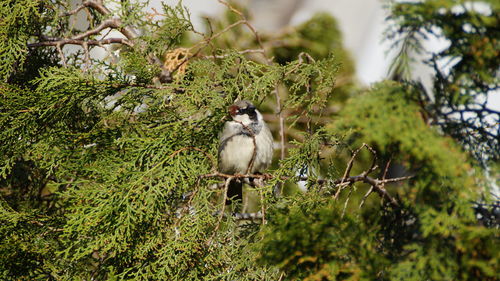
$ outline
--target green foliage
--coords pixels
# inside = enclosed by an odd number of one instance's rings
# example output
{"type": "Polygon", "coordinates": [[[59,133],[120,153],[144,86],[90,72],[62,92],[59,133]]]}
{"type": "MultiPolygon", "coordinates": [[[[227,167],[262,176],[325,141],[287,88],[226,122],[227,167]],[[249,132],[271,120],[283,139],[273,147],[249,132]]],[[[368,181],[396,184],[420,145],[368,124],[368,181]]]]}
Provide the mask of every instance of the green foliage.
{"type": "MultiPolygon", "coordinates": [[[[162,2],[162,9],[161,18],[153,18],[149,15],[141,19],[144,15],[139,13],[136,17],[131,19],[135,23],[139,19],[143,20],[143,32],[138,40],[143,42],[134,49],[134,53],[141,53],[162,55],[165,50],[173,48],[181,43],[186,36],[187,32],[195,30],[191,22],[189,11],[185,9],[180,0],[176,6],[170,6],[162,2]]],[[[138,11],[140,10],[134,7],[133,11],[138,11]]],[[[144,7],[147,4],[143,2],[144,7]]]]}
{"type": "MultiPolygon", "coordinates": [[[[336,19],[327,13],[318,13],[310,19],[302,24],[276,37],[276,39],[279,43],[272,50],[277,62],[281,64],[286,64],[297,59],[301,53],[305,52],[315,59],[322,59],[334,56],[336,63],[340,65],[338,72],[335,76],[337,79],[335,93],[336,91],[336,99],[329,99],[329,103],[333,107],[344,102],[352,91],[353,85],[352,77],[354,74],[354,64],[348,50],[344,49],[342,35],[338,27],[336,19]]],[[[309,60],[304,55],[300,60],[309,60]]]]}
{"type": "MultiPolygon", "coordinates": [[[[401,264],[391,270],[394,279],[416,280],[429,279],[435,280],[452,279],[468,280],[494,278],[494,265],[498,257],[496,247],[484,247],[477,244],[494,243],[492,238],[496,231],[478,227],[475,221],[473,211],[467,201],[481,191],[480,177],[470,177],[474,172],[462,151],[448,138],[444,138],[426,124],[419,118],[420,110],[418,105],[404,96],[411,96],[414,89],[404,87],[392,82],[385,82],[377,85],[354,102],[348,103],[342,113],[342,121],[336,125],[355,129],[356,137],[373,144],[382,152],[399,155],[401,161],[415,176],[410,185],[399,191],[402,200],[414,208],[417,218],[405,217],[405,221],[418,219],[419,223],[414,236],[403,248],[411,254],[401,257],[401,264]],[[479,252],[483,261],[471,262],[479,252]],[[475,237],[474,241],[470,240],[471,235],[475,237]]],[[[393,239],[403,240],[397,235],[393,239]]]]}
{"type": "MultiPolygon", "coordinates": [[[[67,56],[66,65],[56,59],[57,50],[30,48],[30,56],[18,51],[33,41],[39,40],[41,32],[49,36],[67,38],[80,32],[61,11],[71,10],[65,1],[32,1],[0,3],[0,13],[10,16],[0,26],[7,59],[0,73],[6,82],[0,84],[0,252],[0,279],[7,280],[314,280],[494,280],[498,258],[498,229],[484,227],[475,220],[471,203],[487,185],[480,168],[453,138],[425,122],[425,110],[415,98],[421,88],[387,80],[359,93],[353,93],[352,80],[352,64],[342,46],[334,18],[321,14],[283,36],[297,39],[270,51],[264,59],[261,54],[242,54],[241,49],[260,48],[255,36],[241,24],[213,38],[209,37],[242,18],[229,10],[224,18],[211,22],[215,31],[196,42],[188,34],[194,33],[188,13],[181,5],[163,7],[158,20],[148,20],[152,16],[128,1],[122,1],[107,14],[100,14],[90,7],[89,29],[105,20],[120,15],[123,27],[137,27],[141,35],[133,39],[134,46],[114,46],[110,49],[118,56],[95,61],[86,60],[84,52],[77,51],[67,56]],[[264,219],[238,220],[232,213],[234,206],[224,206],[220,178],[205,176],[217,168],[218,134],[227,118],[226,109],[236,99],[251,99],[263,112],[275,136],[280,135],[278,110],[284,115],[287,156],[278,161],[263,186],[245,187],[249,210],[260,210],[264,219]],[[363,184],[348,185],[337,200],[332,198],[339,188],[338,181],[349,161],[348,150],[366,142],[377,150],[381,168],[390,159],[403,165],[414,177],[405,183],[386,187],[401,205],[379,204],[378,194],[371,194],[363,207],[358,207],[367,186],[363,184]],[[182,44],[196,55],[183,62],[187,68],[176,79],[162,84],[157,78],[162,69],[156,60],[182,44]],[[272,190],[277,184],[284,185],[283,197],[274,197],[272,190]],[[33,68],[15,69],[12,64],[17,58],[33,68]],[[306,193],[296,191],[305,176],[306,193]],[[284,59],[278,64],[267,58],[274,56],[284,59]],[[276,109],[276,95],[281,98],[281,108],[276,109]],[[6,11],[12,8],[20,12],[13,15],[6,11]]],[[[351,175],[364,171],[372,162],[363,151],[354,161],[351,175]]],[[[276,37],[262,36],[263,44],[272,44],[276,37]]],[[[385,171],[379,168],[371,176],[385,171]]],[[[95,40],[94,34],[85,39],[95,40]]]]}
{"type": "Polygon", "coordinates": [[[417,3],[392,3],[391,8],[392,13],[390,19],[397,24],[392,26],[388,33],[390,39],[396,40],[395,46],[401,48],[393,66],[393,75],[397,78],[407,81],[411,80],[411,62],[415,53],[427,53],[429,58],[425,62],[433,68],[436,74],[433,80],[433,92],[428,94],[425,90],[416,91],[414,96],[425,106],[426,114],[448,134],[463,143],[465,147],[471,147],[475,157],[484,163],[490,160],[498,160],[500,148],[498,143],[500,112],[489,108],[488,100],[495,97],[500,86],[498,57],[500,48],[500,33],[497,27],[500,23],[498,18],[499,8],[498,1],[438,1],[431,0],[417,3]],[[446,42],[446,47],[437,52],[426,51],[420,42],[429,37],[436,38],[446,42]]]}
{"type": "Polygon", "coordinates": [[[7,0],[0,3],[0,17],[2,20],[0,24],[0,61],[2,62],[0,66],[0,81],[7,80],[16,67],[21,68],[28,52],[26,44],[31,34],[35,31],[36,21],[40,14],[38,9],[39,5],[38,1],[26,0],[16,1],[18,0],[7,0]]]}
{"type": "Polygon", "coordinates": [[[127,52],[123,52],[120,62],[124,72],[129,75],[133,75],[134,79],[137,84],[147,84],[151,82],[153,78],[158,76],[161,71],[160,67],[154,64],[150,64],[144,56],[138,55],[138,53],[134,51],[129,51],[127,52]]]}
{"type": "MultiPolygon", "coordinates": [[[[461,198],[471,198],[466,193],[477,191],[476,183],[468,175],[472,169],[461,149],[448,138],[444,138],[426,124],[420,117],[420,110],[417,104],[408,99],[414,89],[404,87],[392,82],[386,82],[375,85],[370,91],[355,100],[351,100],[346,106],[342,113],[342,117],[336,125],[340,127],[335,129],[352,128],[359,139],[359,133],[363,141],[373,144],[382,152],[398,154],[410,170],[428,179],[415,186],[421,191],[413,195],[418,202],[433,202],[428,200],[437,200],[435,206],[446,207],[441,204],[454,204],[461,198]],[[425,198],[429,192],[441,192],[440,196],[425,198]],[[451,190],[456,192],[456,200],[449,200],[449,196],[454,196],[451,190]],[[442,182],[439,186],[433,186],[436,181],[442,182]],[[469,187],[464,190],[463,185],[469,187]]],[[[466,208],[467,212],[472,213],[471,208],[466,208]]]]}
{"type": "Polygon", "coordinates": [[[381,269],[388,265],[387,260],[378,253],[375,233],[376,229],[366,225],[361,220],[350,217],[341,217],[341,208],[330,200],[313,194],[306,196],[299,196],[295,198],[290,198],[270,208],[268,225],[265,226],[261,234],[263,238],[258,249],[260,262],[275,265],[288,274],[287,278],[294,280],[357,280],[362,279],[369,280],[378,275],[381,269]]]}

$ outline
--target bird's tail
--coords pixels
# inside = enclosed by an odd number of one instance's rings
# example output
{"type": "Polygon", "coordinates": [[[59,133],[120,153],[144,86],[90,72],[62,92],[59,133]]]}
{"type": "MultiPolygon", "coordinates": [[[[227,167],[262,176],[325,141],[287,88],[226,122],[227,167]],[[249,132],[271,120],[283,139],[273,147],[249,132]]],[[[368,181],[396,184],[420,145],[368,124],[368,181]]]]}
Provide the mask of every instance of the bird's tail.
{"type": "Polygon", "coordinates": [[[241,180],[237,179],[232,179],[228,187],[226,205],[230,205],[233,202],[241,203],[243,200],[243,196],[242,191],[243,183],[241,180]]]}

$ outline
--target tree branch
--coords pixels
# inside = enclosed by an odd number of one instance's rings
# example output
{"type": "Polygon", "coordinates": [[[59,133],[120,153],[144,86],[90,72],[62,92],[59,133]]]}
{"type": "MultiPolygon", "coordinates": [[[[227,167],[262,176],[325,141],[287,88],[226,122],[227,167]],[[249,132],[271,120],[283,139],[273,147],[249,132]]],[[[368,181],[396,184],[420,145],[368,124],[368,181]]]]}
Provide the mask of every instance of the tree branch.
{"type": "MultiPolygon", "coordinates": [[[[359,152],[362,148],[367,147],[368,147],[365,142],[361,147],[354,151],[347,165],[340,183],[339,184],[339,188],[333,197],[336,200],[339,196],[344,187],[343,184],[345,181],[348,176],[349,178],[350,172],[353,166],[354,160],[359,152]]],[[[372,165],[368,171],[372,170],[373,167],[375,162],[373,162],[372,165]]],[[[369,172],[365,172],[361,175],[367,176],[369,172]]]]}
{"type": "MultiPolygon", "coordinates": [[[[71,38],[45,38],[45,41],[28,44],[28,47],[57,46],[58,50],[62,47],[67,44],[79,45],[85,48],[85,46],[100,46],[108,44],[117,43],[129,46],[133,46],[132,40],[137,37],[137,33],[129,26],[123,26],[121,19],[117,17],[112,17],[114,18],[107,19],[102,22],[96,27],[74,36],[71,38]],[[112,38],[96,40],[83,40],[97,34],[107,28],[119,30],[127,39],[119,38],[112,38]]],[[[62,16],[68,16],[73,15],[85,8],[89,7],[106,16],[111,14],[111,11],[106,7],[104,5],[101,0],[86,0],[78,7],[72,10],[62,14],[62,16]]],[[[64,60],[62,64],[66,64],[64,60]]]]}
{"type": "MultiPolygon", "coordinates": [[[[363,182],[369,184],[373,186],[375,192],[379,194],[381,197],[389,200],[393,206],[399,206],[399,204],[387,191],[382,185],[384,184],[404,181],[413,178],[414,176],[409,176],[386,179],[376,179],[366,175],[360,175],[356,176],[351,176],[344,178],[331,180],[325,179],[319,179],[314,182],[320,185],[324,185],[325,183],[329,183],[337,187],[342,186],[346,186],[351,185],[357,182],[363,182]]],[[[273,175],[265,174],[257,174],[235,175],[231,175],[218,172],[214,172],[216,173],[205,174],[198,177],[203,178],[217,177],[225,179],[231,178],[246,179],[256,179],[265,180],[274,179],[273,175]]],[[[305,181],[309,179],[306,177],[280,177],[280,180],[285,180],[296,179],[299,181],[305,181]]],[[[250,185],[258,185],[254,183],[256,181],[250,181],[250,185]]]]}
{"type": "Polygon", "coordinates": [[[88,46],[100,46],[110,44],[117,43],[129,46],[133,46],[132,42],[124,38],[106,38],[108,39],[94,40],[86,40],[64,39],[54,39],[54,41],[47,41],[28,44],[28,47],[52,46],[59,46],[61,47],[67,44],[78,45],[83,46],[85,42],[88,46]]]}

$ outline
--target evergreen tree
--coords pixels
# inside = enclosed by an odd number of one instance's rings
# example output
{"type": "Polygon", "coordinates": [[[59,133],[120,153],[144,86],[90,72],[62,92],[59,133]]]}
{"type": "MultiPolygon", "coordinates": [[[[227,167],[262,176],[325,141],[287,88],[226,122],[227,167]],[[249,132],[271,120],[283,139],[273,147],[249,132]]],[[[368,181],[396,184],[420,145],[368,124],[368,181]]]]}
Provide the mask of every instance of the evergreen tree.
{"type": "Polygon", "coordinates": [[[499,258],[498,203],[489,191],[499,176],[499,112],[488,107],[487,99],[499,93],[499,1],[434,0],[391,4],[389,37],[400,50],[393,67],[392,78],[363,89],[355,84],[353,66],[334,18],[320,13],[301,25],[277,34],[260,34],[251,24],[249,13],[238,4],[218,1],[228,9],[220,19],[208,19],[206,31],[196,30],[183,3],[148,12],[143,1],[65,0],[1,0],[0,5],[0,97],[0,280],[453,280],[497,280],[499,258]],[[237,99],[250,99],[263,111],[277,141],[274,164],[267,175],[225,175],[217,172],[218,135],[227,119],[227,107],[237,99]],[[437,71],[431,91],[410,78],[412,54],[425,51],[420,42],[430,35],[448,40],[449,46],[426,61],[437,71]],[[224,196],[228,181],[235,177],[247,178],[243,207],[225,206],[224,196]],[[108,55],[100,59],[90,54],[105,47],[108,55]],[[443,67],[445,59],[454,62],[443,67]]]}

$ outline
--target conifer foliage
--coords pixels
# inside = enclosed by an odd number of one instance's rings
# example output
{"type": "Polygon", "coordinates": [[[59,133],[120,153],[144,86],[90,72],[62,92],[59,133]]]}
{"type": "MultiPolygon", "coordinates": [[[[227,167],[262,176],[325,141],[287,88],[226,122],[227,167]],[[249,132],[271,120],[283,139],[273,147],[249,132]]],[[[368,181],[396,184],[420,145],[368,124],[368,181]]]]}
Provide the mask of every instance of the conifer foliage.
{"type": "Polygon", "coordinates": [[[395,61],[394,81],[382,81],[364,90],[355,84],[352,63],[334,18],[322,13],[301,25],[276,34],[260,34],[251,23],[251,15],[236,3],[217,1],[228,9],[220,19],[208,19],[205,32],[194,29],[188,10],[181,3],[158,10],[148,10],[145,1],[82,0],[4,0],[0,2],[0,141],[0,280],[486,280],[497,280],[499,257],[498,204],[489,192],[499,174],[498,151],[499,113],[487,107],[485,100],[498,90],[499,8],[497,1],[480,1],[487,12],[476,12],[473,1],[433,0],[391,5],[392,38],[402,50],[395,61]],[[273,165],[266,175],[227,175],[217,172],[218,135],[227,117],[227,107],[237,99],[251,99],[261,109],[275,136],[276,150],[273,165]],[[440,27],[439,36],[449,40],[450,46],[427,61],[437,70],[433,90],[428,90],[405,74],[411,69],[411,48],[440,27]],[[246,180],[244,206],[225,206],[224,194],[229,181],[236,176],[246,180]],[[441,60],[448,57],[459,61],[443,70],[441,60]],[[104,49],[105,56],[94,55],[104,49]]]}

